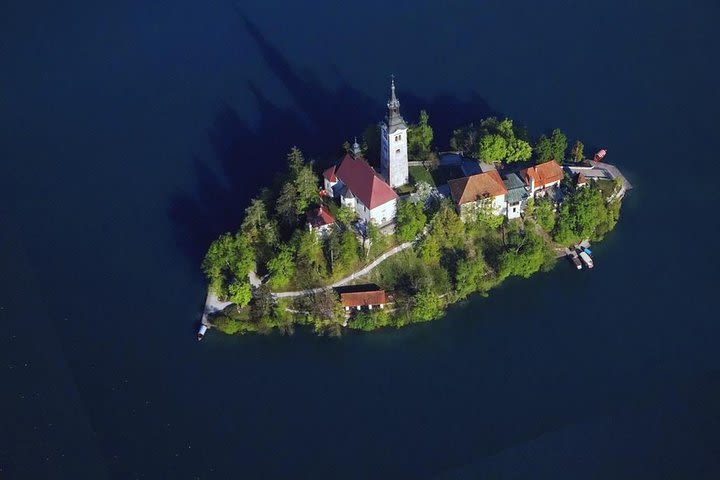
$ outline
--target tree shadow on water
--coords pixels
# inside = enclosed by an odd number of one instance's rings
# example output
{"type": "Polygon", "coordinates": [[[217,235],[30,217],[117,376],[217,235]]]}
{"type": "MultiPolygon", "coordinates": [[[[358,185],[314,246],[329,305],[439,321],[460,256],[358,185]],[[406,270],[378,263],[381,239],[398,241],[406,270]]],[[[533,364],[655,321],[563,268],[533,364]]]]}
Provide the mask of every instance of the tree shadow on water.
{"type": "MultiPolygon", "coordinates": [[[[277,172],[284,168],[286,153],[295,144],[309,157],[318,159],[318,169],[328,164],[344,141],[361,136],[365,126],[381,121],[385,113],[385,100],[389,93],[384,91],[381,102],[367,95],[349,83],[336,68],[341,85],[334,89],[325,88],[310,72],[301,74],[278,49],[273,46],[251,20],[242,15],[244,25],[260,52],[266,66],[287,90],[296,109],[282,108],[273,103],[258,86],[248,81],[247,87],[256,100],[259,118],[255,127],[244,121],[233,107],[227,104],[222,105],[208,130],[208,137],[215,158],[209,161],[193,156],[195,187],[192,191],[181,191],[173,195],[168,210],[178,244],[194,266],[199,264],[210,242],[223,232],[235,231],[240,225],[245,207],[263,186],[270,187],[277,172]]],[[[426,99],[411,94],[412,80],[405,80],[398,92],[404,117],[410,122],[416,119],[420,109],[427,109],[434,130],[436,147],[444,149],[453,129],[492,114],[496,115],[481,97],[474,95],[465,101],[449,94],[426,99]]],[[[383,76],[389,76],[389,72],[377,72],[383,76]]]]}

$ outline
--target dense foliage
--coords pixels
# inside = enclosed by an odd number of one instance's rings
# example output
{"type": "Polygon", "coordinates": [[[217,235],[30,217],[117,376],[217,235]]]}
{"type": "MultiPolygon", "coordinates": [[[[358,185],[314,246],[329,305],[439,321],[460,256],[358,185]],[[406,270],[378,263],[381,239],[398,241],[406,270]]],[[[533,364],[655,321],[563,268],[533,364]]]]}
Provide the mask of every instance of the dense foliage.
{"type": "Polygon", "coordinates": [[[565,156],[565,152],[567,148],[567,137],[562,133],[560,129],[554,129],[549,139],[543,134],[538,140],[535,147],[535,156],[538,162],[553,160],[557,161],[560,165],[564,162],[565,156]]]}
{"type": "Polygon", "coordinates": [[[460,151],[477,156],[480,160],[491,163],[498,162],[512,162],[528,160],[532,154],[532,148],[526,137],[524,129],[515,127],[512,120],[507,118],[501,121],[494,117],[490,117],[481,121],[478,128],[472,124],[454,131],[450,143],[451,148],[460,151]]]}
{"type": "MultiPolygon", "coordinates": [[[[439,318],[448,304],[478,292],[483,295],[509,276],[529,277],[536,272],[549,269],[555,262],[555,242],[565,245],[587,238],[599,240],[617,224],[621,201],[614,198],[621,184],[610,181],[590,182],[588,187],[576,188],[568,177],[562,184],[563,202],[557,206],[548,196],[529,201],[522,219],[511,220],[495,214],[489,202],[478,202],[476,209],[464,211],[462,220],[451,202],[434,194],[430,182],[418,181],[414,200],[399,201],[394,235],[383,235],[375,224],[358,225],[355,210],[325,202],[337,220],[322,235],[308,230],[301,221],[308,210],[322,204],[317,174],[296,147],[287,155],[287,170],[272,188],[251,201],[237,234],[225,233],[211,244],[202,263],[212,293],[235,304],[211,319],[215,327],[228,334],[278,331],[292,334],[295,325],[307,325],[321,335],[339,335],[345,327],[362,330],[401,326],[439,318]],[[273,298],[271,291],[297,290],[310,291],[313,287],[327,286],[366,265],[396,244],[413,241],[412,247],[386,260],[360,281],[374,282],[394,296],[386,309],[355,311],[350,316],[342,307],[337,293],[332,288],[286,300],[273,298]],[[252,289],[248,274],[256,271],[263,279],[262,286],[252,289]]],[[[512,120],[491,117],[454,131],[451,146],[490,162],[510,162],[530,159],[532,152],[526,130],[514,126],[512,120]]],[[[410,126],[408,144],[411,155],[418,159],[430,154],[433,135],[426,112],[422,110],[418,123],[410,126]]],[[[537,160],[564,160],[568,140],[558,128],[549,137],[541,136],[534,150],[537,160]]],[[[380,143],[375,125],[363,135],[363,151],[380,143]]],[[[576,140],[569,157],[576,162],[583,157],[583,144],[576,140]]]]}
{"type": "Polygon", "coordinates": [[[409,125],[407,142],[408,154],[411,160],[427,161],[431,152],[431,145],[433,138],[433,128],[428,124],[429,116],[425,110],[421,110],[418,123],[409,125]]]}
{"type": "Polygon", "coordinates": [[[554,239],[561,244],[568,244],[577,242],[583,239],[599,240],[614,227],[619,217],[620,203],[618,199],[608,201],[601,189],[592,183],[589,187],[580,188],[565,198],[559,209],[557,220],[553,233],[554,239]]]}
{"type": "Polygon", "coordinates": [[[396,221],[397,225],[397,237],[400,241],[404,242],[412,240],[421,232],[427,220],[425,213],[423,211],[423,205],[419,202],[415,203],[407,201],[401,202],[398,208],[396,221]]]}

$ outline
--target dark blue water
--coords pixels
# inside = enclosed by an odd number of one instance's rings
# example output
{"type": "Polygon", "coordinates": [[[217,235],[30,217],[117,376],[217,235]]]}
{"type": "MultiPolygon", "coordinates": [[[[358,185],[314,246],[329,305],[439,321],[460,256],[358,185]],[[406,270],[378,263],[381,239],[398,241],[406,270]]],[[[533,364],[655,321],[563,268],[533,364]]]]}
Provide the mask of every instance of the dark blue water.
{"type": "Polygon", "coordinates": [[[340,2],[182,2],[89,2],[63,5],[11,2],[0,17],[0,320],[0,478],[718,478],[720,471],[720,352],[716,301],[717,255],[711,255],[717,230],[718,7],[715,2],[609,1],[582,6],[564,2],[365,2],[351,7],[340,2]],[[390,72],[395,74],[406,119],[427,107],[441,148],[452,128],[492,112],[526,123],[534,135],[558,126],[593,149],[602,145],[635,185],[617,230],[595,248],[597,269],[579,273],[562,264],[551,273],[509,282],[486,299],[477,298],[452,308],[444,320],[401,330],[328,339],[301,332],[293,336],[231,338],[213,334],[200,344],[193,337],[205,291],[198,265],[208,240],[237,225],[248,199],[280,169],[289,146],[297,145],[324,164],[341,144],[382,116],[390,72]]]}

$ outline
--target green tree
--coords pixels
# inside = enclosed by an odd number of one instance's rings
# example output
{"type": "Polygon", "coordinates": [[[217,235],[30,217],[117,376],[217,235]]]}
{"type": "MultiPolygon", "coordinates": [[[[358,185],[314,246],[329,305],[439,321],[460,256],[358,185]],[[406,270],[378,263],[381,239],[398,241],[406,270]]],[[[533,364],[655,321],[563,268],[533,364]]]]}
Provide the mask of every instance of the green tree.
{"type": "Polygon", "coordinates": [[[414,203],[407,201],[401,201],[398,206],[397,219],[397,229],[396,234],[398,239],[403,242],[411,241],[421,232],[427,221],[427,217],[423,211],[423,206],[420,202],[414,203]]]}
{"type": "Polygon", "coordinates": [[[554,129],[550,138],[550,141],[552,145],[553,155],[553,159],[557,161],[561,166],[564,161],[565,157],[565,152],[567,149],[567,137],[561,131],[561,129],[554,129]]]}
{"type": "Polygon", "coordinates": [[[267,262],[267,266],[270,277],[270,282],[273,288],[279,289],[287,286],[290,280],[294,275],[296,267],[294,252],[291,246],[287,245],[283,245],[277,254],[267,262]]]}
{"type": "Polygon", "coordinates": [[[390,317],[386,311],[382,309],[377,309],[375,310],[358,312],[354,315],[349,323],[349,327],[358,330],[369,331],[388,326],[391,320],[390,317]]]}
{"type": "Polygon", "coordinates": [[[435,235],[431,234],[427,234],[421,241],[419,249],[419,256],[424,263],[429,264],[436,264],[440,261],[441,257],[440,245],[435,235]]]}
{"type": "Polygon", "coordinates": [[[356,236],[351,230],[347,229],[340,234],[339,249],[339,253],[335,264],[338,269],[342,271],[346,271],[350,269],[358,262],[360,246],[356,236]]]}
{"type": "Polygon", "coordinates": [[[228,289],[229,293],[229,300],[234,303],[235,303],[238,310],[247,305],[250,301],[252,297],[252,292],[251,287],[247,279],[237,279],[230,284],[228,289]]]}
{"type": "Polygon", "coordinates": [[[552,231],[555,225],[555,219],[554,206],[551,200],[547,196],[539,199],[535,205],[534,212],[534,217],[541,228],[547,232],[552,231]]]}
{"type": "Polygon", "coordinates": [[[413,299],[412,317],[414,322],[423,322],[432,320],[440,317],[443,312],[443,301],[438,295],[429,288],[426,288],[416,293],[413,299]]]}
{"type": "Polygon", "coordinates": [[[298,283],[303,286],[308,286],[316,283],[323,279],[326,275],[327,267],[321,241],[315,233],[306,230],[296,233],[294,240],[296,253],[297,271],[297,275],[298,283]]]}
{"type": "Polygon", "coordinates": [[[459,129],[454,130],[449,143],[452,150],[463,152],[467,154],[472,154],[478,151],[478,145],[479,135],[478,130],[472,123],[459,129]]]}
{"type": "Polygon", "coordinates": [[[386,237],[381,232],[379,227],[370,221],[366,226],[365,236],[366,242],[370,245],[366,249],[366,260],[370,254],[376,255],[386,250],[387,246],[386,237]]]}
{"type": "Polygon", "coordinates": [[[255,268],[255,260],[254,253],[247,241],[240,233],[233,236],[227,233],[222,235],[211,244],[202,263],[202,268],[210,283],[210,290],[221,298],[227,298],[229,294],[228,284],[236,279],[240,281],[247,280],[247,274],[255,268]]]}
{"type": "Polygon", "coordinates": [[[503,223],[505,219],[504,215],[500,215],[495,211],[494,202],[489,198],[479,202],[476,208],[474,221],[492,230],[498,229],[503,223]]]}
{"type": "Polygon", "coordinates": [[[269,218],[266,206],[264,201],[256,198],[252,200],[250,205],[245,209],[245,216],[240,230],[254,250],[259,261],[268,257],[275,246],[277,245],[279,238],[277,223],[269,218]]]}
{"type": "Polygon", "coordinates": [[[313,170],[311,163],[306,163],[301,151],[294,146],[288,155],[288,177],[282,187],[276,203],[276,211],[281,223],[289,229],[297,225],[298,216],[306,211],[310,205],[318,201],[319,181],[313,170]]]}
{"type": "Polygon", "coordinates": [[[576,140],[572,148],[571,153],[571,159],[575,162],[581,162],[584,158],[584,145],[580,140],[576,140]]]}
{"type": "Polygon", "coordinates": [[[535,148],[535,156],[537,161],[542,163],[546,161],[553,160],[554,152],[553,145],[549,138],[548,139],[545,135],[541,135],[536,143],[535,148]]]}
{"type": "Polygon", "coordinates": [[[292,182],[286,182],[282,186],[280,195],[278,196],[275,209],[280,222],[284,226],[289,229],[294,228],[298,222],[298,213],[296,208],[296,204],[298,196],[297,190],[292,182]]]}
{"type": "Polygon", "coordinates": [[[342,205],[338,210],[335,216],[337,221],[341,222],[346,226],[350,226],[357,218],[357,214],[355,210],[351,207],[346,205],[342,205]]]}
{"type": "Polygon", "coordinates": [[[500,135],[496,134],[487,134],[481,137],[478,148],[478,156],[481,160],[489,162],[499,162],[506,158],[507,154],[507,140],[500,135]]]}
{"type": "Polygon", "coordinates": [[[464,239],[465,227],[459,216],[449,204],[446,203],[441,206],[439,211],[433,218],[431,222],[431,234],[435,236],[441,248],[447,249],[451,249],[463,243],[464,239]]]}
{"type": "Polygon", "coordinates": [[[456,292],[461,299],[469,294],[483,289],[484,283],[484,278],[486,274],[486,266],[482,258],[474,257],[476,258],[462,258],[457,262],[455,276],[455,286],[456,292]]]}
{"type": "Polygon", "coordinates": [[[430,152],[433,138],[433,130],[428,121],[429,118],[426,110],[421,110],[418,123],[410,125],[408,129],[408,152],[412,158],[424,161],[430,152]]]}
{"type": "Polygon", "coordinates": [[[259,322],[265,319],[271,318],[273,314],[273,310],[275,303],[273,299],[271,290],[267,284],[261,284],[253,293],[253,297],[250,304],[250,315],[253,320],[259,322]]]}
{"type": "Polygon", "coordinates": [[[319,334],[325,334],[331,336],[339,336],[342,331],[342,327],[345,321],[345,312],[340,302],[339,295],[332,290],[325,290],[307,296],[305,307],[309,311],[315,332],[319,334]]]}
{"type": "Polygon", "coordinates": [[[542,237],[528,229],[523,232],[515,231],[508,232],[506,250],[499,256],[499,274],[500,278],[505,278],[509,276],[521,276],[526,278],[540,270],[548,259],[547,251],[550,247],[543,241],[542,237]]]}
{"type": "Polygon", "coordinates": [[[601,224],[607,222],[608,212],[602,192],[599,188],[592,186],[587,188],[582,188],[565,197],[559,212],[554,233],[555,240],[562,244],[572,243],[584,239],[595,239],[598,232],[597,227],[601,224]]]}
{"type": "Polygon", "coordinates": [[[524,161],[529,160],[532,155],[532,148],[530,144],[526,141],[516,138],[511,139],[507,144],[506,155],[507,162],[524,161]]]}

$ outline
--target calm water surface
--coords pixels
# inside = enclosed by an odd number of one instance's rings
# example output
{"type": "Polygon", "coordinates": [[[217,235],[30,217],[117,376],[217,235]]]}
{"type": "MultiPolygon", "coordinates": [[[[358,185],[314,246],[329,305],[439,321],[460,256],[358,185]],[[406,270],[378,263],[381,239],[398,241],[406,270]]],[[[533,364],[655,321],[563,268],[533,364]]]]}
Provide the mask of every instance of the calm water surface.
{"type": "Polygon", "coordinates": [[[11,2],[0,17],[0,252],[2,269],[0,303],[0,478],[717,478],[720,474],[720,356],[716,301],[717,255],[709,255],[718,229],[717,194],[718,7],[715,2],[611,1],[582,6],[560,2],[365,2],[351,7],[340,2],[195,2],[45,3],[11,2]],[[295,143],[321,163],[328,162],[339,145],[382,117],[389,74],[395,73],[404,115],[411,119],[427,107],[442,149],[452,128],[492,112],[526,123],[534,135],[558,126],[593,149],[603,146],[635,185],[617,230],[595,248],[597,269],[578,273],[562,263],[553,272],[508,282],[486,299],[476,298],[451,308],[445,320],[401,330],[325,339],[300,331],[294,336],[230,338],[213,334],[199,344],[193,336],[205,292],[198,266],[206,244],[219,233],[236,227],[249,198],[282,167],[285,152],[295,143]]]}

